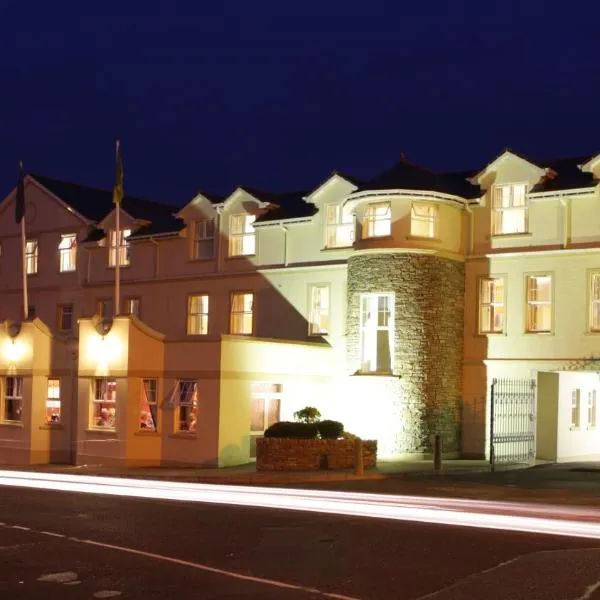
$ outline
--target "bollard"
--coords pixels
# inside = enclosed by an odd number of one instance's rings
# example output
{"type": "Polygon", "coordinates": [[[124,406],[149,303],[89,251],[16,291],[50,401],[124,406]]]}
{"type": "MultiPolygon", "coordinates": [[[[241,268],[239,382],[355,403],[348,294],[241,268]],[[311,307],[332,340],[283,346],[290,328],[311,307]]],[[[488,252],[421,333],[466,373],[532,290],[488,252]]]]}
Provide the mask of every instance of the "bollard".
{"type": "Polygon", "coordinates": [[[440,434],[435,434],[434,441],[434,472],[440,472],[442,468],[442,442],[440,434]]]}
{"type": "Polygon", "coordinates": [[[355,441],[355,474],[361,477],[364,473],[363,445],[362,439],[358,437],[355,441]]]}

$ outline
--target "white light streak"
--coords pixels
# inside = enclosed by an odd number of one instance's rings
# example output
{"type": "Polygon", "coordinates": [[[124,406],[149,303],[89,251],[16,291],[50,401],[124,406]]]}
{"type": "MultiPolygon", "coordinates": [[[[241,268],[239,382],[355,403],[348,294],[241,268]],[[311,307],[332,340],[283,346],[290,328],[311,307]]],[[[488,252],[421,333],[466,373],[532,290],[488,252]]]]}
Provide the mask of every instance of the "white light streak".
{"type": "Polygon", "coordinates": [[[0,485],[4,486],[138,498],[154,499],[300,511],[416,522],[443,525],[480,528],[596,539],[600,539],[600,511],[595,509],[446,498],[343,492],[187,483],[138,479],[8,471],[0,471],[0,485]]]}

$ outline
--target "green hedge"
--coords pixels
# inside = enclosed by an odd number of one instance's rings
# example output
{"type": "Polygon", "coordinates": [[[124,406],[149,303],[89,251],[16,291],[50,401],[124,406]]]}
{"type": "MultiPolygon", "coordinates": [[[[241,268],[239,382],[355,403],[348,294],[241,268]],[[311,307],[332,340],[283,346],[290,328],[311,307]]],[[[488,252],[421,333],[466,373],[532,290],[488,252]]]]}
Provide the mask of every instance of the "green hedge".
{"type": "Polygon", "coordinates": [[[315,423],[310,423],[292,422],[284,421],[275,423],[266,430],[264,436],[274,438],[315,439],[319,437],[325,439],[336,439],[342,436],[344,429],[343,423],[330,420],[325,420],[315,423]]]}

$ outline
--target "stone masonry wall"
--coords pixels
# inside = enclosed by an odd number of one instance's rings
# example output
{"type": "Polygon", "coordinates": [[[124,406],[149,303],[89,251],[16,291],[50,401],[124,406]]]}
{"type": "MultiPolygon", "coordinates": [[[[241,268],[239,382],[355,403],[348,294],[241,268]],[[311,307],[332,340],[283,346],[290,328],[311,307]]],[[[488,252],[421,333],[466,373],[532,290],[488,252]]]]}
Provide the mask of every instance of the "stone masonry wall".
{"type": "MultiPolygon", "coordinates": [[[[402,423],[398,423],[399,438],[398,452],[402,454],[416,454],[430,452],[433,433],[441,433],[444,453],[458,452],[460,448],[460,412],[462,384],[464,297],[464,263],[433,255],[406,253],[356,254],[349,258],[347,292],[347,362],[349,375],[358,374],[360,367],[360,294],[365,293],[393,293],[395,297],[395,319],[393,375],[399,377],[400,411],[402,423]]],[[[370,403],[377,402],[377,397],[364,396],[363,403],[367,411],[370,403]]],[[[367,380],[377,376],[358,376],[367,380]]]]}
{"type": "MultiPolygon", "coordinates": [[[[316,471],[324,469],[349,469],[355,467],[355,440],[315,439],[298,439],[258,438],[257,443],[257,460],[256,465],[257,471],[316,471]]],[[[363,459],[365,468],[375,467],[377,454],[377,442],[364,440],[363,445],[363,459]]]]}

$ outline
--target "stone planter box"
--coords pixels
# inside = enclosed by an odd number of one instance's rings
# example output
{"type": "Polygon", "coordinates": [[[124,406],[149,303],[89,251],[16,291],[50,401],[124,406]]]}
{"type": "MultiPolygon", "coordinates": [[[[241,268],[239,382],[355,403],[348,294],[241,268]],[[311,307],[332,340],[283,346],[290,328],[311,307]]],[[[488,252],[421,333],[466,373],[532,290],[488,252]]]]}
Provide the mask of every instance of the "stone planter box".
{"type": "MultiPolygon", "coordinates": [[[[339,439],[298,439],[258,438],[256,452],[256,471],[310,471],[348,469],[355,468],[355,440],[339,439]]],[[[371,440],[363,440],[363,459],[365,469],[375,467],[377,455],[377,441],[371,440]]]]}

